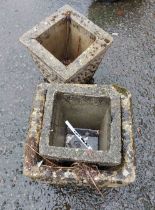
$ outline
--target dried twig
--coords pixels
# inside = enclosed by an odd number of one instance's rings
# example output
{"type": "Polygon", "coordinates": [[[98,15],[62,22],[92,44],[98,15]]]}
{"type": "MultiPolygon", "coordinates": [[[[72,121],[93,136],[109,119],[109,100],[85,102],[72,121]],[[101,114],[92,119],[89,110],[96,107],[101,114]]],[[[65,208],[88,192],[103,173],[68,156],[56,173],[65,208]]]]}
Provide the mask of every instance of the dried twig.
{"type": "Polygon", "coordinates": [[[50,161],[46,158],[42,156],[34,149],[28,144],[26,142],[26,146],[27,146],[33,151],[37,154],[43,159],[48,162],[51,166],[56,166],[56,164],[54,164],[54,163],[50,161]]]}
{"type": "Polygon", "coordinates": [[[97,190],[98,192],[102,197],[103,199],[104,197],[104,196],[100,189],[98,187],[95,181],[88,170],[86,171],[86,175],[87,173],[90,178],[93,184],[97,190]]]}
{"type": "Polygon", "coordinates": [[[45,166],[50,168],[53,169],[64,169],[62,168],[69,169],[74,169],[77,174],[79,174],[80,180],[83,174],[82,174],[83,172],[86,176],[86,178],[88,182],[89,183],[91,179],[91,182],[94,186],[98,192],[102,197],[103,199],[104,197],[104,196],[100,189],[98,187],[93,177],[93,173],[97,173],[98,174],[100,173],[97,166],[94,165],[90,167],[91,166],[86,165],[85,163],[81,163],[77,162],[72,164],[72,166],[68,166],[64,167],[63,166],[59,166],[50,161],[46,158],[41,155],[34,149],[28,144],[26,142],[26,146],[27,146],[33,151],[37,154],[43,159],[49,163],[51,165],[43,165],[45,168],[45,166]]]}
{"type": "Polygon", "coordinates": [[[74,167],[70,166],[70,167],[65,166],[67,167],[59,166],[57,165],[52,162],[46,158],[41,155],[34,149],[28,144],[26,143],[27,146],[33,151],[37,154],[43,159],[49,163],[51,165],[44,165],[46,164],[42,165],[48,167],[55,169],[65,168],[67,169],[76,168],[73,166],[74,167]]]}
{"type": "Polygon", "coordinates": [[[138,136],[141,137],[142,137],[142,131],[141,127],[138,127],[137,130],[138,136]]]}
{"type": "MultiPolygon", "coordinates": [[[[104,197],[104,196],[100,189],[98,187],[94,179],[93,178],[92,173],[91,175],[92,172],[91,171],[100,173],[98,169],[97,171],[96,170],[89,166],[83,163],[79,164],[81,163],[74,163],[74,166],[77,166],[77,169],[79,167],[85,174],[88,182],[88,184],[90,179],[92,183],[98,192],[102,197],[103,199],[104,197]]],[[[97,169],[97,166],[96,167],[97,169]]]]}

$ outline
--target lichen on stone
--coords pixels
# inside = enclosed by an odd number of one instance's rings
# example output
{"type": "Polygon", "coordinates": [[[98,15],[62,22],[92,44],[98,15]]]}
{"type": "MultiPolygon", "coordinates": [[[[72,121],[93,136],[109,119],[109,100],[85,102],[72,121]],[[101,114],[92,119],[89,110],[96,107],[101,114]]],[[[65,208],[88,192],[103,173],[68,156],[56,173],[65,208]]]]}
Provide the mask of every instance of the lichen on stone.
{"type": "Polygon", "coordinates": [[[128,96],[128,92],[129,93],[127,89],[119,85],[115,84],[111,85],[121,94],[125,95],[123,96],[128,96]]]}

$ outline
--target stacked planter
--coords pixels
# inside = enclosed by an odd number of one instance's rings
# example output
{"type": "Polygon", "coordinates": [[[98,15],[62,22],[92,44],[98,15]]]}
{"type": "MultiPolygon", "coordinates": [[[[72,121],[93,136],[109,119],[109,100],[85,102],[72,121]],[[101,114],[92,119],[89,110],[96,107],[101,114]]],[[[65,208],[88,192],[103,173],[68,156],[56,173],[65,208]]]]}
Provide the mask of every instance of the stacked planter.
{"type": "Polygon", "coordinates": [[[88,177],[84,176],[80,178],[78,173],[71,163],[83,164],[96,164],[99,169],[94,170],[94,180],[98,187],[112,187],[129,184],[135,180],[135,159],[134,142],[132,130],[131,94],[125,89],[116,85],[90,85],[84,84],[91,80],[101,61],[106,51],[112,42],[112,37],[85,17],[69,6],[66,5],[22,36],[20,40],[29,50],[33,59],[39,68],[44,77],[49,83],[40,84],[37,88],[30,119],[30,124],[25,147],[24,162],[24,174],[29,177],[49,181],[53,184],[63,184],[90,185],[88,177]],[[84,149],[64,148],[65,130],[66,128],[64,122],[69,119],[75,127],[94,128],[99,131],[99,151],[93,151],[89,157],[84,149]],[[67,161],[70,166],[64,167],[67,161]],[[54,163],[48,166],[47,162],[54,163]]]}

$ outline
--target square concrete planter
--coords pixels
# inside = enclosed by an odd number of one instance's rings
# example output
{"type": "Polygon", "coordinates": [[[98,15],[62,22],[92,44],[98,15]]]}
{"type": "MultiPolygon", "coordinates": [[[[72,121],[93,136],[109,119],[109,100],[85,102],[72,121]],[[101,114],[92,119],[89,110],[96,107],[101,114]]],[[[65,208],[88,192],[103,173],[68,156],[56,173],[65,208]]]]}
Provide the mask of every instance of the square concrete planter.
{"type": "MultiPolygon", "coordinates": [[[[73,167],[66,167],[60,164],[54,165],[48,164],[45,160],[41,166],[38,165],[43,158],[39,155],[39,150],[40,136],[42,131],[42,127],[44,115],[47,91],[52,86],[48,84],[42,84],[38,86],[36,94],[34,99],[28,132],[25,147],[24,158],[24,166],[23,171],[24,175],[35,179],[46,181],[49,183],[59,185],[65,185],[69,184],[81,186],[92,186],[92,181],[86,176],[81,173],[81,177],[76,169],[73,167]]],[[[132,119],[132,112],[131,95],[126,89],[112,84],[111,88],[115,90],[120,94],[121,100],[121,116],[122,154],[122,161],[119,166],[102,168],[103,169],[96,170],[96,174],[92,175],[96,185],[100,188],[107,187],[117,187],[127,185],[131,183],[135,180],[135,151],[133,134],[132,127],[133,126],[132,119]]]]}
{"type": "Polygon", "coordinates": [[[29,50],[35,62],[40,69],[44,77],[50,82],[57,81],[55,82],[72,83],[84,83],[92,78],[100,63],[105,52],[112,42],[112,37],[107,33],[103,30],[94,24],[89,20],[69,6],[65,4],[65,6],[61,8],[55,13],[37,25],[21,37],[20,40],[29,50]]]}
{"type": "Polygon", "coordinates": [[[90,86],[84,85],[62,84],[56,84],[50,86],[47,91],[42,129],[39,147],[39,153],[49,159],[55,160],[63,162],[74,162],[76,161],[96,164],[104,166],[113,166],[121,164],[121,116],[120,95],[113,89],[109,86],[104,85],[99,87],[95,85],[90,86]],[[99,134],[99,150],[93,150],[89,156],[88,153],[85,149],[75,148],[65,148],[66,140],[67,128],[65,124],[66,119],[76,128],[90,129],[94,130],[98,130],[99,134]]]}

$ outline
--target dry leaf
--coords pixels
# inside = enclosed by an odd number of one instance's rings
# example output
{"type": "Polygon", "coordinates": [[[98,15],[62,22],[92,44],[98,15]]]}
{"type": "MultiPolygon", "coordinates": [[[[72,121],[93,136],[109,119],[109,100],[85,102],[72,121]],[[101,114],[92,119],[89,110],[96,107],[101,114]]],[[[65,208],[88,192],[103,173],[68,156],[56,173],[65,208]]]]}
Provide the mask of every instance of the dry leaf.
{"type": "Polygon", "coordinates": [[[124,17],[125,15],[124,9],[122,8],[118,8],[116,11],[116,15],[119,16],[124,17]]]}

